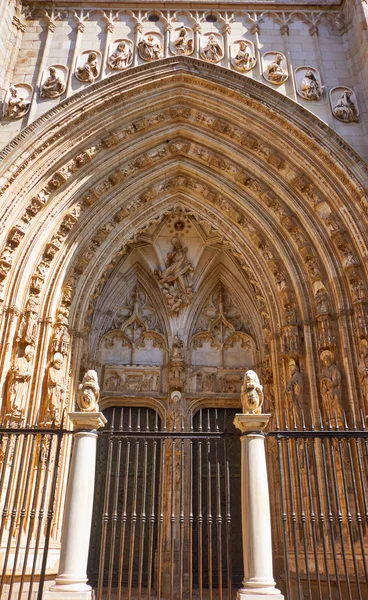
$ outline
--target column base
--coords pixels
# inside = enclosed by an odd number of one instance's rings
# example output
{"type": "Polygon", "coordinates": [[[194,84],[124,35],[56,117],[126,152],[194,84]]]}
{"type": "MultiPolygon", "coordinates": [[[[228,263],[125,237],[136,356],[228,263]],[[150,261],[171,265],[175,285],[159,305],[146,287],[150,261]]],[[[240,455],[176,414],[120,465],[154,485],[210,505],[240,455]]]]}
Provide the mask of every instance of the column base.
{"type": "Polygon", "coordinates": [[[271,597],[274,600],[284,600],[284,596],[275,588],[263,589],[254,590],[256,589],[250,589],[240,588],[237,593],[237,600],[270,600],[271,597]]]}
{"type": "MultiPolygon", "coordinates": [[[[55,589],[47,591],[42,596],[43,600],[94,600],[95,596],[94,592],[91,588],[89,591],[66,591],[63,589],[55,589]]],[[[58,586],[61,588],[64,586],[58,586]]],[[[53,587],[56,588],[56,586],[53,587]]]]}

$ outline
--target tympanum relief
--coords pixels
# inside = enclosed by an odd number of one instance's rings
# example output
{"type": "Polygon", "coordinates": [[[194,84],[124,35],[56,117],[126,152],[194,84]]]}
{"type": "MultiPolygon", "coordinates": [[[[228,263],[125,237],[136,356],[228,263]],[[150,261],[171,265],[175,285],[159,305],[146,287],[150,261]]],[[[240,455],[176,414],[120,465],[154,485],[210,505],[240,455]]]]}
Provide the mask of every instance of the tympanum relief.
{"type": "Polygon", "coordinates": [[[187,250],[180,238],[175,236],[171,239],[172,249],[167,254],[165,263],[165,267],[160,273],[159,269],[155,272],[170,312],[176,314],[181,309],[187,306],[191,303],[193,295],[193,266],[189,260],[187,254],[187,250]]]}
{"type": "Polygon", "coordinates": [[[56,64],[49,67],[44,73],[41,81],[40,92],[40,98],[55,98],[61,96],[64,92],[66,88],[66,83],[69,71],[67,67],[63,65],[56,64]]]}
{"type": "Polygon", "coordinates": [[[149,62],[155,60],[162,58],[163,54],[163,42],[162,35],[156,32],[149,32],[144,35],[138,43],[137,50],[138,48],[138,54],[142,60],[149,62]]]}
{"type": "Polygon", "coordinates": [[[235,69],[241,72],[245,72],[249,71],[254,68],[256,64],[256,60],[254,46],[253,42],[246,40],[241,39],[236,41],[232,43],[231,48],[231,63],[234,68],[235,69]]]}
{"type": "Polygon", "coordinates": [[[29,112],[33,92],[33,88],[30,84],[24,83],[19,83],[11,85],[5,96],[3,108],[3,116],[9,119],[19,119],[25,116],[29,112]]]}
{"type": "Polygon", "coordinates": [[[183,26],[173,31],[173,37],[170,48],[173,54],[184,55],[190,55],[194,52],[194,47],[193,30],[187,27],[183,26]]]}
{"type": "Polygon", "coordinates": [[[92,83],[96,80],[99,75],[101,66],[101,54],[99,51],[91,50],[86,50],[81,53],[78,57],[76,65],[75,75],[78,80],[85,83],[92,83]]]}
{"type": "Polygon", "coordinates": [[[335,118],[345,123],[350,123],[359,122],[359,111],[355,94],[353,90],[347,87],[338,86],[331,89],[329,94],[332,111],[335,118]]]}
{"type": "Polygon", "coordinates": [[[202,36],[201,41],[201,47],[200,54],[202,59],[212,62],[216,63],[220,61],[224,56],[223,44],[222,35],[215,33],[207,33],[202,36]]]}
{"type": "Polygon", "coordinates": [[[307,100],[316,101],[320,100],[322,95],[323,87],[321,84],[321,79],[318,70],[312,67],[302,66],[295,69],[295,76],[297,93],[303,98],[307,100]]]}
{"type": "Polygon", "coordinates": [[[128,39],[120,39],[111,44],[110,49],[111,53],[108,59],[108,65],[111,70],[122,70],[130,66],[132,62],[133,58],[133,43],[128,39]]]}
{"type": "Polygon", "coordinates": [[[147,392],[156,393],[161,391],[160,386],[161,371],[159,367],[141,366],[134,365],[128,366],[111,365],[105,369],[103,381],[103,392],[130,394],[137,392],[147,392]]]}
{"type": "Polygon", "coordinates": [[[270,51],[263,54],[262,58],[263,72],[263,77],[270,83],[274,85],[280,85],[284,83],[288,78],[288,73],[286,63],[286,59],[284,55],[278,52],[270,51]]]}

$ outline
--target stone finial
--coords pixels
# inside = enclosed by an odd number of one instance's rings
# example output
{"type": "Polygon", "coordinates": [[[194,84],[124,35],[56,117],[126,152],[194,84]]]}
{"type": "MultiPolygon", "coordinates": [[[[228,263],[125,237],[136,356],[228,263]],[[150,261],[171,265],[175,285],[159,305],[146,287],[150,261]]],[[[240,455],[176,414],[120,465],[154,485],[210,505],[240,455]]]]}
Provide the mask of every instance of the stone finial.
{"type": "Polygon", "coordinates": [[[77,399],[77,408],[82,412],[99,412],[99,408],[98,404],[100,393],[100,388],[98,382],[98,378],[97,374],[95,370],[88,370],[84,375],[82,383],[79,385],[77,399]]]}
{"type": "Polygon", "coordinates": [[[260,383],[258,376],[253,370],[248,370],[245,374],[243,384],[241,388],[241,401],[243,414],[260,414],[264,398],[263,391],[263,387],[260,383]]]}

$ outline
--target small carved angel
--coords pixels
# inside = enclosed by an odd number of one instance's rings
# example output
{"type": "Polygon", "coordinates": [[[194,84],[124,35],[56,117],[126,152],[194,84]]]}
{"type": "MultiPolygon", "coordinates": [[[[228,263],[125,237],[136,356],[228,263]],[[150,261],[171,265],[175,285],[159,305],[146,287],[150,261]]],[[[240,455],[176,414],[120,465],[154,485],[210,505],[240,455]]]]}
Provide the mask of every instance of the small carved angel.
{"type": "Polygon", "coordinates": [[[79,386],[77,400],[78,407],[80,411],[85,412],[98,412],[99,408],[98,404],[100,393],[100,388],[98,382],[98,378],[97,374],[95,370],[88,370],[85,374],[82,382],[79,386]]]}
{"type": "Polygon", "coordinates": [[[244,414],[260,414],[264,398],[263,390],[263,386],[260,384],[258,376],[253,370],[248,370],[245,374],[243,384],[241,388],[241,396],[242,410],[244,414]]]}

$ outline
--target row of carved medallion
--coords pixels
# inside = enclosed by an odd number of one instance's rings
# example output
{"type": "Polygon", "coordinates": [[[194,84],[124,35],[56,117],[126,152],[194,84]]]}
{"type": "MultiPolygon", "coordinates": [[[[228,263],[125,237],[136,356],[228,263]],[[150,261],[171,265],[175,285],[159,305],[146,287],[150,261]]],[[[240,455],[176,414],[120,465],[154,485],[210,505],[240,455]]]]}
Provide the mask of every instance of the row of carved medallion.
{"type": "MultiPolygon", "coordinates": [[[[359,111],[355,94],[351,88],[339,85],[330,89],[329,96],[333,115],[339,120],[347,123],[359,121],[359,111]]],[[[33,93],[33,85],[26,83],[15,83],[9,89],[5,97],[3,116],[10,119],[18,119],[24,117],[29,111],[33,93]]],[[[296,90],[299,96],[308,101],[320,101],[324,88],[318,69],[310,66],[300,66],[295,69],[296,90]]],[[[65,93],[69,72],[68,66],[61,64],[53,64],[44,71],[39,88],[40,98],[45,99],[56,98],[65,93]]],[[[286,57],[278,51],[267,51],[262,56],[262,75],[268,83],[278,86],[286,82],[289,76],[286,57]]],[[[80,81],[87,84],[94,83],[101,73],[102,53],[96,50],[84,50],[77,58],[74,75],[80,81]]],[[[250,40],[240,39],[230,45],[231,67],[243,73],[250,71],[256,66],[257,61],[254,43],[250,40]]],[[[108,65],[111,70],[123,70],[133,65],[133,42],[126,38],[116,40],[112,45],[111,52],[108,58],[108,65]]],[[[163,58],[163,36],[155,31],[147,34],[138,42],[137,51],[141,59],[148,62],[163,58]]],[[[224,57],[224,49],[220,34],[216,33],[203,34],[200,52],[201,59],[218,64],[224,57]]],[[[189,55],[194,52],[193,39],[188,33],[189,28],[180,27],[178,37],[171,43],[175,50],[174,54],[189,55]]]]}

